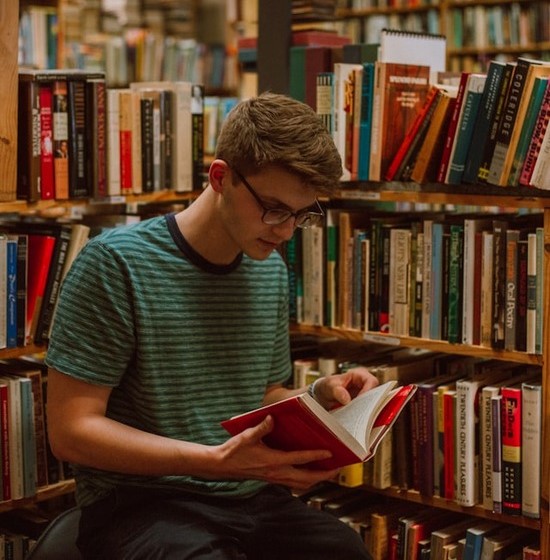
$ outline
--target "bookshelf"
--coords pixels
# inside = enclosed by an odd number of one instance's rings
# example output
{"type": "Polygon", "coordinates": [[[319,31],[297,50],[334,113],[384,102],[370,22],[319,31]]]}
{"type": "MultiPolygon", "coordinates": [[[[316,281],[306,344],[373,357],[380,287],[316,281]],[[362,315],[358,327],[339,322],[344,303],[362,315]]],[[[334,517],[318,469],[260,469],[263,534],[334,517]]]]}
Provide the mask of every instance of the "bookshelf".
{"type": "MultiPolygon", "coordinates": [[[[0,212],[13,212],[13,203],[6,203],[2,202],[6,197],[2,195],[4,189],[8,192],[13,189],[16,179],[17,111],[17,75],[18,71],[17,54],[18,2],[8,2],[3,8],[3,16],[0,20],[1,51],[0,66],[4,78],[0,86],[0,102],[4,108],[0,117],[0,186],[0,212]]],[[[33,498],[22,500],[0,502],[0,511],[8,511],[17,507],[27,506],[39,501],[48,500],[74,492],[74,484],[71,480],[42,488],[38,492],[33,498]]],[[[45,347],[37,345],[28,345],[22,348],[0,350],[0,359],[12,358],[27,354],[31,354],[43,351],[45,347]]]]}
{"type": "MultiPolygon", "coordinates": [[[[488,359],[494,359],[526,365],[541,366],[543,383],[542,454],[541,517],[537,519],[493,513],[478,505],[471,507],[463,507],[450,500],[422,495],[417,491],[392,487],[385,490],[367,487],[369,491],[390,497],[486,519],[491,519],[507,524],[528,528],[539,532],[543,559],[550,555],[550,514],[548,506],[548,498],[550,494],[550,459],[548,451],[550,444],[550,388],[547,383],[550,375],[549,344],[544,337],[542,355],[494,349],[475,345],[453,344],[446,341],[344,328],[333,328],[303,324],[293,324],[290,331],[294,334],[333,337],[358,343],[372,343],[429,350],[434,352],[488,359]]],[[[487,186],[488,193],[477,193],[467,187],[464,194],[456,192],[456,186],[451,192],[448,185],[433,184],[420,186],[412,183],[345,183],[333,201],[335,207],[344,201],[349,206],[349,201],[425,203],[448,205],[464,204],[481,208],[495,206],[512,209],[534,208],[540,210],[544,217],[544,236],[546,247],[550,239],[550,198],[547,192],[536,191],[541,196],[533,196],[533,190],[523,189],[505,190],[487,186]]],[[[550,262],[549,253],[545,251],[544,263],[545,287],[544,319],[543,332],[547,332],[550,327],[549,314],[550,262]]]]}
{"type": "MultiPolygon", "coordinates": [[[[479,507],[463,507],[449,500],[421,495],[416,491],[393,488],[385,490],[367,489],[387,496],[440,509],[463,513],[481,518],[488,518],[514,526],[526,527],[539,533],[542,559],[550,557],[550,422],[550,347],[547,337],[543,337],[542,353],[538,355],[521,352],[512,352],[485,347],[450,343],[444,341],[358,330],[292,324],[291,329],[292,334],[334,337],[359,343],[370,342],[431,350],[441,353],[494,359],[521,364],[541,366],[543,383],[541,512],[540,520],[494,513],[479,507]]],[[[342,184],[341,190],[331,203],[336,208],[342,203],[346,209],[355,206],[368,212],[370,207],[361,203],[417,203],[439,205],[465,205],[481,209],[492,207],[519,210],[528,209],[540,211],[543,217],[544,255],[543,266],[545,282],[544,289],[543,332],[548,334],[550,327],[550,256],[548,250],[550,239],[550,192],[526,188],[507,188],[484,186],[432,184],[351,182],[342,184]]],[[[279,57],[282,62],[275,68],[274,59],[261,60],[279,36],[278,49],[282,43],[288,45],[288,29],[273,29],[275,20],[271,19],[272,26],[267,35],[262,37],[262,20],[268,21],[271,16],[268,0],[260,0],[258,50],[259,84],[288,94],[288,84],[285,80],[286,56],[279,57]],[[277,82],[274,78],[280,72],[282,76],[277,82]]],[[[503,52],[514,56],[527,52],[534,57],[541,57],[548,48],[548,41],[535,41],[525,45],[513,44],[503,47],[480,48],[458,47],[448,50],[450,59],[482,54],[492,56],[503,52]]],[[[356,10],[340,8],[339,18],[348,19],[394,12],[388,8],[356,10]]],[[[449,23],[444,19],[453,15],[448,10],[462,10],[467,3],[450,1],[437,4],[441,23],[449,23]]],[[[512,2],[481,1],[467,2],[475,6],[490,7],[509,6],[512,2]]],[[[415,8],[398,8],[398,13],[423,12],[427,7],[415,8]]],[[[285,14],[290,14],[290,0],[287,0],[286,7],[278,6],[285,14]]],[[[539,2],[519,2],[521,6],[528,7],[539,2]]]]}
{"type": "Polygon", "coordinates": [[[351,0],[343,4],[337,13],[341,29],[352,34],[355,40],[369,42],[377,41],[372,35],[382,26],[400,28],[404,30],[445,34],[448,40],[447,67],[453,71],[465,70],[476,71],[484,70],[488,61],[498,55],[513,58],[520,56],[547,57],[550,50],[550,37],[547,25],[542,23],[548,15],[548,4],[543,0],[476,0],[472,1],[456,0],[441,0],[433,3],[401,2],[397,7],[389,7],[382,2],[380,7],[356,8],[362,3],[351,0]]]}

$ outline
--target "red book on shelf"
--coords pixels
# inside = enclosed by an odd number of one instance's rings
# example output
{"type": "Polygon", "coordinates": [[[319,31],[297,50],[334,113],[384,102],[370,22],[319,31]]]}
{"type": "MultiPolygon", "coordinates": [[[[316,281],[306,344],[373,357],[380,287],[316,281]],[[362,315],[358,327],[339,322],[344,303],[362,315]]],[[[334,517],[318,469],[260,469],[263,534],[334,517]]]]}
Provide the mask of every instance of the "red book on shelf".
{"type": "Polygon", "coordinates": [[[34,335],[33,329],[36,327],[44,294],[53,253],[56,241],[55,237],[46,235],[32,234],[28,234],[28,276],[27,299],[26,334],[27,343],[32,342],[34,335]]]}
{"type": "Polygon", "coordinates": [[[502,401],[501,405],[502,447],[502,513],[516,515],[521,515],[521,478],[522,474],[521,451],[522,416],[522,393],[521,386],[507,386],[501,388],[502,401]]]}
{"type": "Polygon", "coordinates": [[[385,174],[385,180],[392,181],[396,178],[396,174],[400,167],[403,159],[409,150],[421,128],[432,108],[440,90],[436,85],[432,85],[430,88],[423,106],[408,130],[399,148],[395,154],[385,174]]]}
{"type": "Polygon", "coordinates": [[[222,426],[233,436],[260,423],[270,414],[274,420],[274,428],[264,439],[265,443],[273,448],[288,451],[329,449],[333,457],[308,464],[311,469],[333,469],[368,460],[374,455],[377,447],[416,390],[415,384],[395,388],[396,381],[391,381],[358,396],[346,405],[329,412],[325,409],[306,392],[278,402],[234,417],[222,422],[222,426]]]}
{"type": "Polygon", "coordinates": [[[54,168],[53,139],[53,111],[52,100],[53,98],[51,84],[40,84],[39,91],[40,121],[40,135],[41,139],[40,146],[40,172],[41,176],[40,185],[40,193],[41,199],[46,200],[53,199],[55,195],[54,168]]]}

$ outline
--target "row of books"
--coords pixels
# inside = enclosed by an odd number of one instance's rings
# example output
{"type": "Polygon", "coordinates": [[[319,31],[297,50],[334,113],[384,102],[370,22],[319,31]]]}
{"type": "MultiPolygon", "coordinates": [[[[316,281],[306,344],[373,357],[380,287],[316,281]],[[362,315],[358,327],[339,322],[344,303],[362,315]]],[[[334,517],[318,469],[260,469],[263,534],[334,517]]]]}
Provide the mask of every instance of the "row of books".
{"type": "Polygon", "coordinates": [[[289,243],[286,250],[291,294],[291,318],[300,323],[386,333],[532,353],[542,353],[543,235],[541,214],[460,214],[449,216],[439,213],[398,215],[329,208],[325,225],[300,231],[289,243]]]}
{"type": "Polygon", "coordinates": [[[0,306],[0,348],[20,347],[33,343],[42,343],[48,339],[55,311],[60,284],[76,255],[88,239],[90,229],[87,225],[73,224],[61,224],[46,222],[24,222],[4,220],[0,225],[0,292],[2,299],[0,306]]]}
{"type": "Polygon", "coordinates": [[[21,70],[19,74],[18,145],[18,168],[17,197],[29,201],[112,196],[172,189],[179,192],[202,188],[203,158],[203,120],[204,90],[201,85],[188,82],[134,82],[129,89],[106,89],[104,74],[75,71],[45,71],[21,70]]]}
{"type": "Polygon", "coordinates": [[[321,510],[337,517],[360,535],[373,560],[438,560],[442,559],[487,560],[514,558],[518,560],[535,560],[541,557],[539,544],[533,532],[496,522],[443,511],[435,515],[433,509],[408,503],[401,503],[370,494],[362,490],[349,490],[329,484],[323,484],[301,494],[300,498],[311,508],[321,510]]]}
{"type": "MultiPolygon", "coordinates": [[[[126,87],[130,82],[159,80],[170,81],[189,81],[202,84],[211,89],[235,88],[234,55],[217,39],[210,45],[193,38],[193,30],[183,29],[181,33],[167,31],[165,25],[136,21],[137,25],[128,24],[122,30],[119,25],[109,33],[98,29],[71,29],[71,17],[66,8],[59,17],[57,8],[46,6],[27,6],[22,10],[19,27],[19,65],[43,70],[64,67],[77,68],[105,72],[108,87],[126,87]]],[[[98,14],[96,19],[107,18],[106,14],[98,14]]],[[[175,25],[175,17],[167,22],[175,25]]],[[[97,23],[91,18],[87,23],[97,23]]],[[[152,9],[147,12],[152,17],[152,9]]]]}
{"type": "MultiPolygon", "coordinates": [[[[423,350],[386,349],[361,358],[352,357],[353,364],[368,367],[381,384],[396,380],[400,385],[415,384],[417,391],[371,461],[342,468],[338,481],[345,486],[369,485],[382,490],[393,486],[418,492],[427,497],[437,496],[466,507],[478,505],[488,511],[536,518],[540,517],[541,483],[541,432],[542,412],[541,367],[521,365],[495,360],[439,354],[423,350]]],[[[309,382],[324,374],[321,360],[295,360],[294,369],[297,387],[301,379],[309,382]]],[[[339,371],[344,371],[350,364],[346,357],[339,371]]]]}
{"type": "Polygon", "coordinates": [[[527,5],[515,2],[508,5],[482,5],[454,7],[450,12],[449,45],[456,49],[465,47],[481,49],[489,47],[519,46],[527,48],[536,43],[541,43],[550,40],[550,34],[548,24],[550,20],[550,6],[545,2],[538,2],[527,5]]]}
{"type": "Polygon", "coordinates": [[[440,83],[429,66],[367,60],[361,63],[335,63],[332,72],[317,73],[317,111],[329,126],[344,162],[344,180],[369,180],[373,181],[412,180],[419,183],[434,182],[459,185],[463,183],[487,183],[500,186],[548,187],[548,159],[550,140],[548,103],[550,98],[550,63],[520,57],[515,61],[507,63],[492,60],[486,73],[461,72],[458,83],[440,83]]]}
{"type": "Polygon", "coordinates": [[[47,432],[45,412],[47,369],[40,360],[36,361],[31,357],[27,359],[12,359],[0,360],[0,448],[2,460],[0,466],[0,501],[16,500],[33,497],[36,493],[37,489],[57,482],[68,477],[69,469],[53,457],[47,439],[47,432]]]}

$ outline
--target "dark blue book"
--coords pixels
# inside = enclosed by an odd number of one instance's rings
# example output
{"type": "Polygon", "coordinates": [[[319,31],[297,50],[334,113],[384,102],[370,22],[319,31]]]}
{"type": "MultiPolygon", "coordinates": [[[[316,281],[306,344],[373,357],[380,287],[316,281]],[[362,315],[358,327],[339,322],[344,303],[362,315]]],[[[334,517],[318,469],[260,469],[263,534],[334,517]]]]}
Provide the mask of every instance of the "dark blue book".
{"type": "Polygon", "coordinates": [[[484,147],[489,134],[496,107],[496,103],[505,67],[505,63],[495,60],[490,63],[487,73],[487,77],[481,99],[479,111],[472,133],[470,144],[464,167],[462,181],[466,183],[476,183],[478,179],[478,171],[482,162],[484,152],[484,147]]]}

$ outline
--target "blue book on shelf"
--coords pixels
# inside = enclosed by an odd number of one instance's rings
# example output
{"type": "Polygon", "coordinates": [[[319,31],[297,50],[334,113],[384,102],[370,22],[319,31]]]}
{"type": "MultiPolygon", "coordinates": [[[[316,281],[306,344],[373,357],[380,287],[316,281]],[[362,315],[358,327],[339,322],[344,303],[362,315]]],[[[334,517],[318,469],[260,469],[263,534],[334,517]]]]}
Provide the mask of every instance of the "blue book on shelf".
{"type": "Polygon", "coordinates": [[[360,131],[359,150],[358,175],[358,180],[368,180],[369,176],[371,136],[372,110],[374,79],[374,63],[370,62],[363,64],[362,94],[361,103],[360,131]]]}
{"type": "Polygon", "coordinates": [[[7,243],[7,247],[6,268],[7,272],[6,309],[6,342],[9,349],[17,346],[17,287],[18,243],[17,239],[8,238],[7,243]]]}

